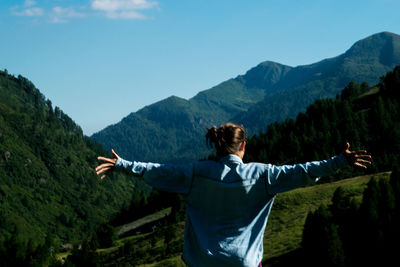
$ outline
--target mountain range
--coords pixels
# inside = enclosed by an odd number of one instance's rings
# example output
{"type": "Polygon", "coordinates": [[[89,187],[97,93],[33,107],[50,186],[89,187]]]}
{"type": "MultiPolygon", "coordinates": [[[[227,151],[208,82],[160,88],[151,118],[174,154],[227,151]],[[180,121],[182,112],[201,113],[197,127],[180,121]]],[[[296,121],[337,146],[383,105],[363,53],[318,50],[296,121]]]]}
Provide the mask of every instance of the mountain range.
{"type": "Polygon", "coordinates": [[[91,136],[92,139],[99,142],[107,149],[113,148],[124,158],[140,161],[176,162],[195,160],[206,157],[212,152],[205,147],[205,128],[231,121],[243,124],[248,130],[248,134],[252,135],[265,130],[268,124],[294,117],[317,99],[335,97],[351,81],[375,84],[379,82],[380,77],[400,63],[400,36],[394,33],[382,32],[368,37],[357,42],[341,55],[311,64],[293,67],[269,61],[263,62],[241,75],[223,82],[207,90],[202,91],[188,100],[174,96],[155,103],[130,114],[117,123],[109,126],[91,136]]]}

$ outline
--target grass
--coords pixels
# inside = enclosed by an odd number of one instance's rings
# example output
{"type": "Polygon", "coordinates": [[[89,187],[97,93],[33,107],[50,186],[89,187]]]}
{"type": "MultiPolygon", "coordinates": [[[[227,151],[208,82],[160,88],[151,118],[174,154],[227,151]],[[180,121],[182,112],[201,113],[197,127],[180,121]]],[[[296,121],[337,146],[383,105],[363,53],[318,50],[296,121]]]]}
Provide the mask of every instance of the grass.
{"type": "Polygon", "coordinates": [[[62,263],[64,263],[65,259],[72,253],[70,252],[64,252],[56,254],[56,258],[62,263]]]}
{"type": "Polygon", "coordinates": [[[120,226],[118,232],[118,236],[122,236],[126,233],[134,230],[144,225],[158,220],[170,214],[171,210],[171,208],[167,208],[152,214],[144,217],[127,224],[120,226]]]}
{"type": "Polygon", "coordinates": [[[358,97],[358,98],[362,98],[366,96],[375,94],[379,92],[379,87],[372,87],[371,89],[364,93],[359,96],[358,97]]]}
{"type": "Polygon", "coordinates": [[[389,177],[390,173],[381,173],[374,175],[369,175],[346,179],[331,183],[317,185],[311,187],[301,188],[281,194],[276,197],[275,203],[272,209],[264,238],[264,260],[266,260],[285,254],[294,250],[300,248],[303,228],[307,215],[311,211],[315,211],[321,204],[330,205],[334,191],[340,186],[353,195],[361,200],[363,192],[370,178],[374,176],[381,178],[389,177]]]}

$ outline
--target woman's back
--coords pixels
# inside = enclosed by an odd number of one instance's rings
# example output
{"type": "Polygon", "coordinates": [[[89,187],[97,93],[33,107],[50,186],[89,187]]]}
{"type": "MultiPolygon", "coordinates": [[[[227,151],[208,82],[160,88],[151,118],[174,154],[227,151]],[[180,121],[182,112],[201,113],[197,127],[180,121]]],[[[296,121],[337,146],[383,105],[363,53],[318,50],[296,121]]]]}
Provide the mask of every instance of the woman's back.
{"type": "Polygon", "coordinates": [[[256,266],[261,262],[263,250],[262,242],[269,211],[273,201],[273,195],[266,194],[266,165],[257,163],[243,164],[242,160],[236,155],[228,155],[218,162],[212,161],[197,162],[193,166],[193,176],[190,191],[185,197],[187,216],[185,233],[186,237],[183,258],[189,265],[202,266],[233,266],[256,266]]]}

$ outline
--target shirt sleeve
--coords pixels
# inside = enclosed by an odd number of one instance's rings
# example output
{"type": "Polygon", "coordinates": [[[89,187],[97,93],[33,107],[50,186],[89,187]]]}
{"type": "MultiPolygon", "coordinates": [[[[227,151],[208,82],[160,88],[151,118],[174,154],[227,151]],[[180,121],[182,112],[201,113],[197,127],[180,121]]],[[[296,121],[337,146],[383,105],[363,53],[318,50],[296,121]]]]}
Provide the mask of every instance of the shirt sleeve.
{"type": "Polygon", "coordinates": [[[124,171],[129,173],[133,173],[133,175],[143,177],[147,183],[154,187],[171,192],[174,192],[183,194],[187,194],[189,193],[192,181],[193,168],[193,164],[166,164],[152,163],[138,162],[134,161],[132,162],[125,160],[119,157],[115,165],[115,169],[118,170],[124,171]]]}
{"type": "Polygon", "coordinates": [[[275,194],[291,190],[296,188],[305,186],[313,183],[319,180],[320,177],[334,174],[340,169],[349,164],[344,156],[345,155],[338,155],[327,160],[308,162],[304,164],[286,165],[280,166],[268,165],[267,182],[267,191],[271,194],[275,194]]]}

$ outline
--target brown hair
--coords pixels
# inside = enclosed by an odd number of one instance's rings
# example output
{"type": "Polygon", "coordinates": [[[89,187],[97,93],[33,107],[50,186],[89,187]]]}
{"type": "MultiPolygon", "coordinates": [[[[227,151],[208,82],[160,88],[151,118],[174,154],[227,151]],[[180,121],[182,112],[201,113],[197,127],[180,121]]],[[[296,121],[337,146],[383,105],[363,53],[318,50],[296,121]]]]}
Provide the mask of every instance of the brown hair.
{"type": "Polygon", "coordinates": [[[211,147],[213,143],[216,149],[217,157],[223,157],[229,154],[234,154],[239,151],[240,146],[241,142],[245,141],[247,139],[245,130],[243,126],[235,123],[228,122],[220,126],[218,129],[214,126],[211,128],[207,128],[206,140],[206,144],[211,147]]]}

